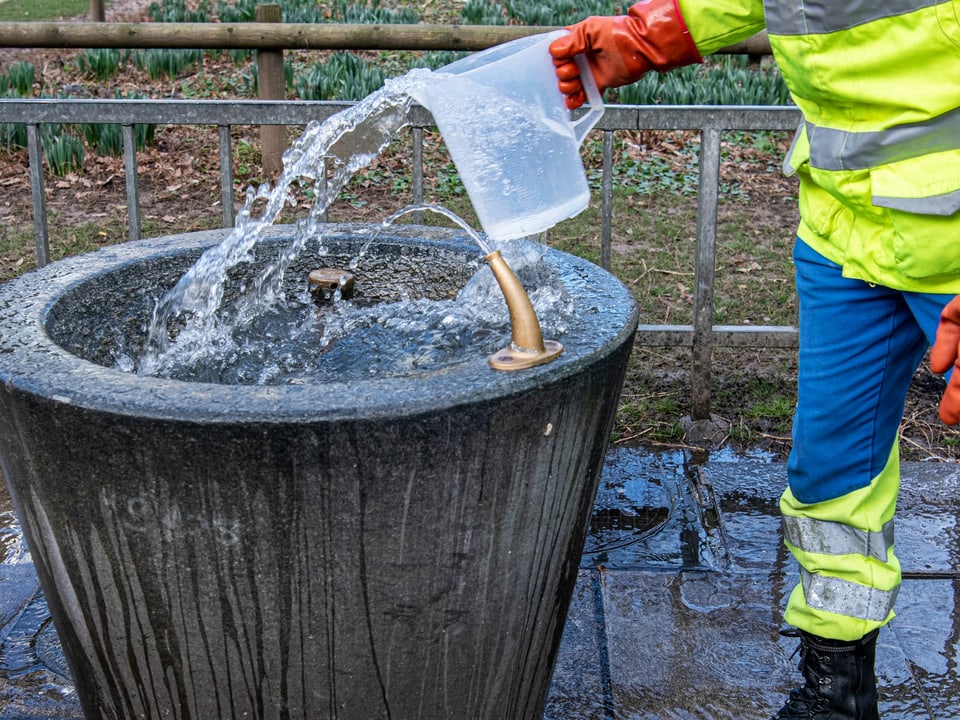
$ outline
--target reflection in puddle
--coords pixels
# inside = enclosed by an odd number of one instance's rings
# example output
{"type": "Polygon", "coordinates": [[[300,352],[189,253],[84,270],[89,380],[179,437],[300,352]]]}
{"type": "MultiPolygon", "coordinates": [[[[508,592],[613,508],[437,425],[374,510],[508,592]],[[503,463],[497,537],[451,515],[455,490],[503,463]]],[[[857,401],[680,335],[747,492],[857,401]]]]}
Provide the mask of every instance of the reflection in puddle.
{"type": "MultiPolygon", "coordinates": [[[[702,461],[683,451],[655,452],[626,447],[617,447],[610,450],[607,456],[581,564],[582,568],[635,569],[682,566],[687,568],[722,569],[738,561],[732,553],[722,512],[711,483],[702,472],[702,461]]],[[[710,455],[710,462],[737,463],[745,460],[769,462],[771,456],[757,454],[743,457],[722,449],[710,455]]],[[[769,512],[769,506],[758,510],[763,515],[769,512]]],[[[767,526],[758,530],[767,534],[767,526]]]]}
{"type": "Polygon", "coordinates": [[[3,690],[0,705],[9,714],[20,714],[31,717],[55,717],[64,720],[81,716],[72,685],[45,602],[38,592],[34,600],[27,605],[12,624],[4,629],[5,635],[0,646],[0,674],[3,690]]]}

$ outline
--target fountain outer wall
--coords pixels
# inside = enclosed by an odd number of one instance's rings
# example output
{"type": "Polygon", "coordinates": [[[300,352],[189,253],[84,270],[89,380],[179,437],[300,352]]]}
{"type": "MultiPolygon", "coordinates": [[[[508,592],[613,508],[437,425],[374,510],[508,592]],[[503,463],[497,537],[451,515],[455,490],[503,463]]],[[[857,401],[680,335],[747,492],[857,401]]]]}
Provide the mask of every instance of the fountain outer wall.
{"type": "Polygon", "coordinates": [[[213,386],[131,376],[76,357],[52,344],[43,325],[57,294],[135,259],[210,243],[216,233],[142,242],[41,270],[48,298],[29,280],[23,289],[0,286],[0,467],[9,485],[87,718],[420,718],[533,719],[541,716],[636,324],[636,308],[618,282],[605,298],[619,297],[595,348],[522,373],[496,373],[480,356],[472,373],[488,379],[482,391],[461,378],[431,394],[431,377],[396,387],[401,403],[360,390],[353,414],[333,397],[329,414],[311,389],[213,386]]]}

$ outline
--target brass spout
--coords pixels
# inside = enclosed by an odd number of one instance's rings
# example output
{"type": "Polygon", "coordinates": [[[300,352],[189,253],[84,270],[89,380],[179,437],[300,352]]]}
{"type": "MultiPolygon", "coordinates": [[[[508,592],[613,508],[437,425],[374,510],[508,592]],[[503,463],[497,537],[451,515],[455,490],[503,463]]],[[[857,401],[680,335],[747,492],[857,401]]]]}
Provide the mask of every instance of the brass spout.
{"type": "Polygon", "coordinates": [[[494,369],[503,370],[519,370],[546,363],[554,359],[562,353],[563,348],[560,343],[550,340],[544,341],[540,324],[530,299],[516,275],[503,258],[499,250],[493,250],[485,259],[496,279],[504,296],[510,316],[512,336],[510,346],[499,351],[490,357],[489,362],[494,369]]]}

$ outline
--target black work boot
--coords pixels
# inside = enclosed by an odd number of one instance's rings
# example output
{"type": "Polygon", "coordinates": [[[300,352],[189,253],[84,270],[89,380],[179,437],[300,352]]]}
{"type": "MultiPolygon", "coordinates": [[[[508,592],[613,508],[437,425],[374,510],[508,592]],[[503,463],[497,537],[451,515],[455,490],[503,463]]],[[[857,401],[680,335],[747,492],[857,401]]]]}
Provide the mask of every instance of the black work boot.
{"type": "Polygon", "coordinates": [[[786,631],[781,634],[800,637],[800,669],[806,681],[804,686],[791,691],[789,699],[773,720],[879,720],[876,682],[874,670],[876,643],[879,630],[875,630],[859,640],[847,642],[826,639],[801,631],[786,631]]]}

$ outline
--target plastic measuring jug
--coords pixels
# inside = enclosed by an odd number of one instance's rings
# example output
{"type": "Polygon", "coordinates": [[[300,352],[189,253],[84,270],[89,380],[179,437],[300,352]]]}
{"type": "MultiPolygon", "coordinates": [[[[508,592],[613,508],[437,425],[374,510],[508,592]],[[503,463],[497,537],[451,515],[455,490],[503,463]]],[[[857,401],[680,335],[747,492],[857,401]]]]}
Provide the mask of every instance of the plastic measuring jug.
{"type": "Polygon", "coordinates": [[[577,58],[589,104],[589,111],[573,122],[559,90],[548,45],[568,32],[563,30],[526,37],[496,46],[440,68],[410,94],[418,102],[430,110],[456,166],[485,233],[493,240],[508,240],[543,232],[562,220],[574,216],[588,206],[590,196],[579,148],[583,139],[604,112],[602,98],[584,58],[577,58]]]}

